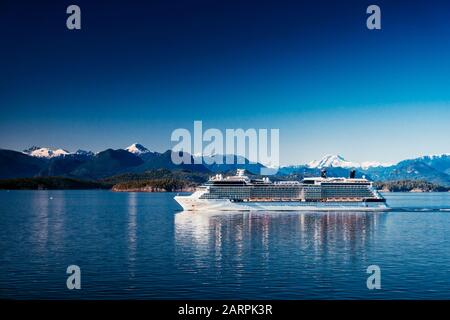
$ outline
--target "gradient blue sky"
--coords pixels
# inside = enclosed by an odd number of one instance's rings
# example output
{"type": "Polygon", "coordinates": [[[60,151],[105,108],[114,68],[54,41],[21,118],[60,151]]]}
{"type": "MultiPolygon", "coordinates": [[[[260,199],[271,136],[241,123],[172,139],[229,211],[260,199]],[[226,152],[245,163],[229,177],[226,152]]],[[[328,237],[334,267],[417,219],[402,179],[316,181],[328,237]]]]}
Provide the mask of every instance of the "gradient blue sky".
{"type": "Polygon", "coordinates": [[[60,147],[73,151],[79,148],[97,151],[110,147],[122,148],[134,142],[140,142],[152,150],[163,151],[171,147],[170,136],[172,130],[182,127],[192,129],[194,120],[202,120],[205,128],[280,128],[282,164],[303,163],[330,153],[340,154],[350,160],[392,162],[425,154],[450,152],[450,3],[442,1],[255,1],[216,0],[148,1],[7,1],[0,4],[0,111],[0,148],[21,150],[32,145],[60,147]],[[82,31],[70,31],[65,28],[66,6],[77,3],[82,9],[82,31]],[[382,31],[369,31],[366,27],[366,9],[369,4],[378,4],[382,11],[382,31]]]}

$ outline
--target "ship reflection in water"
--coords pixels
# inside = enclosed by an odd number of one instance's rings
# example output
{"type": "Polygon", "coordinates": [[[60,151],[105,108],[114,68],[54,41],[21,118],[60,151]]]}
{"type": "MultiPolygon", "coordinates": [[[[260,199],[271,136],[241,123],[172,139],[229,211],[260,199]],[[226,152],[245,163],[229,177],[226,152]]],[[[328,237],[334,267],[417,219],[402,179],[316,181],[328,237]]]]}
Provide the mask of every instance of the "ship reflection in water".
{"type": "Polygon", "coordinates": [[[388,213],[338,212],[316,213],[263,213],[259,212],[213,213],[196,213],[184,211],[175,215],[175,231],[176,243],[180,246],[187,245],[191,248],[196,246],[200,251],[213,247],[217,250],[221,247],[223,240],[234,242],[235,246],[240,246],[245,242],[259,242],[265,250],[268,250],[269,241],[286,241],[298,244],[297,249],[307,246],[309,251],[312,247],[318,253],[327,251],[337,244],[342,245],[347,245],[350,252],[366,246],[372,235],[384,222],[384,218],[388,213]]]}
{"type": "Polygon", "coordinates": [[[286,298],[291,294],[298,299],[301,290],[307,290],[309,298],[314,297],[314,290],[308,290],[314,288],[322,290],[328,288],[331,296],[336,289],[345,290],[346,278],[357,272],[361,281],[361,290],[365,285],[365,268],[372,263],[366,253],[376,245],[376,234],[384,229],[388,213],[338,212],[325,212],[321,213],[303,212],[278,213],[274,212],[204,213],[182,212],[175,215],[175,241],[177,266],[185,273],[190,273],[197,282],[202,273],[215,274],[209,277],[205,276],[201,281],[212,284],[225,278],[228,284],[221,289],[232,288],[236,290],[244,286],[247,290],[253,285],[261,298],[265,298],[264,289],[269,297],[277,296],[277,291],[286,298]]]}
{"type": "Polygon", "coordinates": [[[450,295],[450,281],[448,275],[450,260],[450,221],[449,217],[450,193],[410,193],[385,195],[392,210],[388,213],[360,212],[249,212],[221,213],[189,212],[176,213],[179,208],[171,193],[114,193],[106,191],[69,190],[65,191],[22,191],[0,192],[0,240],[2,251],[0,255],[0,298],[9,299],[255,299],[448,299],[450,295]],[[82,291],[66,290],[66,268],[73,263],[82,268],[82,291]],[[371,265],[378,265],[381,269],[381,290],[368,290],[366,269],[371,265]]]}

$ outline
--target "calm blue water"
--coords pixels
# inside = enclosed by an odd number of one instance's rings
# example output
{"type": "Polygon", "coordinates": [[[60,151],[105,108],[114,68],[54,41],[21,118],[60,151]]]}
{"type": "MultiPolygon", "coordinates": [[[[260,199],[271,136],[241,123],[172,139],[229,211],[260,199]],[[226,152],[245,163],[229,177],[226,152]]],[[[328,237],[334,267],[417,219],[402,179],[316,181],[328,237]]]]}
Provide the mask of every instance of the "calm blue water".
{"type": "Polygon", "coordinates": [[[397,209],[388,213],[260,213],[206,214],[178,213],[179,206],[173,201],[174,194],[116,193],[104,191],[0,191],[0,298],[87,299],[341,299],[361,298],[376,299],[384,298],[407,299],[450,299],[450,193],[420,194],[387,194],[388,204],[397,209]],[[82,290],[67,290],[66,285],[66,267],[72,263],[81,267],[82,290]],[[368,290],[366,286],[366,267],[374,264],[381,268],[381,290],[368,290]]]}

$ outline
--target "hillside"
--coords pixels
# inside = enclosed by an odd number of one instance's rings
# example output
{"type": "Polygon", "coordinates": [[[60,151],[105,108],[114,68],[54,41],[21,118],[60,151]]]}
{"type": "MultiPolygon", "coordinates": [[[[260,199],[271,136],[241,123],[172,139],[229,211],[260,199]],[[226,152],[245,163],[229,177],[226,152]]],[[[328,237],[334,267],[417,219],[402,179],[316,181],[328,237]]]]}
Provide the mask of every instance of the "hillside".
{"type": "Polygon", "coordinates": [[[150,170],[143,173],[129,173],[113,176],[100,180],[104,183],[109,184],[116,184],[131,181],[144,181],[161,179],[165,179],[182,180],[191,183],[196,184],[200,184],[208,181],[209,175],[205,173],[194,172],[187,170],[179,170],[157,169],[154,170],[150,170]]]}
{"type": "Polygon", "coordinates": [[[395,192],[444,192],[450,191],[450,188],[445,187],[435,184],[424,181],[410,180],[402,180],[398,181],[380,182],[375,182],[374,185],[377,189],[384,191],[395,192]]]}
{"type": "Polygon", "coordinates": [[[9,150],[0,150],[0,178],[11,178],[28,177],[38,175],[40,171],[44,169],[46,165],[46,161],[42,159],[36,157],[32,157],[28,155],[15,151],[9,150]]]}
{"type": "Polygon", "coordinates": [[[123,191],[134,192],[138,191],[147,192],[175,192],[194,191],[196,184],[188,181],[176,179],[152,179],[148,180],[134,180],[126,182],[119,183],[113,186],[112,191],[123,191]]]}
{"type": "MultiPolygon", "coordinates": [[[[233,174],[237,168],[245,168],[248,174],[258,176],[263,165],[259,163],[252,164],[244,157],[233,156],[234,164],[215,164],[210,162],[216,158],[202,157],[202,164],[193,164],[194,160],[199,158],[188,154],[192,164],[188,164],[175,165],[172,161],[173,152],[169,150],[161,153],[151,151],[142,145],[135,143],[124,149],[108,149],[97,153],[79,150],[75,152],[70,152],[62,148],[33,147],[21,152],[9,150],[0,150],[0,179],[44,177],[63,177],[81,180],[104,180],[118,183],[130,180],[177,179],[198,183],[204,182],[211,175],[216,173],[233,174]]],[[[445,187],[450,187],[450,154],[445,154],[420,157],[401,161],[396,164],[389,164],[372,161],[359,162],[349,161],[338,155],[326,155],[321,159],[312,161],[307,164],[287,166],[279,168],[277,175],[269,177],[273,180],[300,180],[304,177],[319,176],[322,170],[326,170],[329,177],[346,177],[352,169],[356,170],[356,177],[365,177],[373,181],[390,181],[409,180],[424,181],[445,187]]],[[[220,158],[224,161],[225,155],[214,155],[220,158]]]]}

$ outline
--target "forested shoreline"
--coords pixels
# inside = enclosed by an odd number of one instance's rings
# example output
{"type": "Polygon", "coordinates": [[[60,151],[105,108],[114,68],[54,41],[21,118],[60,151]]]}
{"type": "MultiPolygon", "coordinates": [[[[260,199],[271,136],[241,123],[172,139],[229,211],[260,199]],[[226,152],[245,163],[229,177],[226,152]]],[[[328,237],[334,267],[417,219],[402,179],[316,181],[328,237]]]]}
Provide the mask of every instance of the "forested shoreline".
{"type": "MultiPolygon", "coordinates": [[[[186,171],[172,171],[164,169],[158,169],[139,174],[124,174],[99,180],[82,180],[70,177],[42,177],[26,178],[0,179],[0,190],[65,190],[88,189],[102,189],[120,192],[132,191],[151,192],[191,192],[195,190],[195,187],[203,183],[208,180],[208,174],[200,173],[202,174],[186,171]]],[[[379,190],[385,192],[449,192],[450,188],[425,181],[419,180],[399,180],[395,181],[382,181],[374,182],[374,187],[379,190]]]]}

